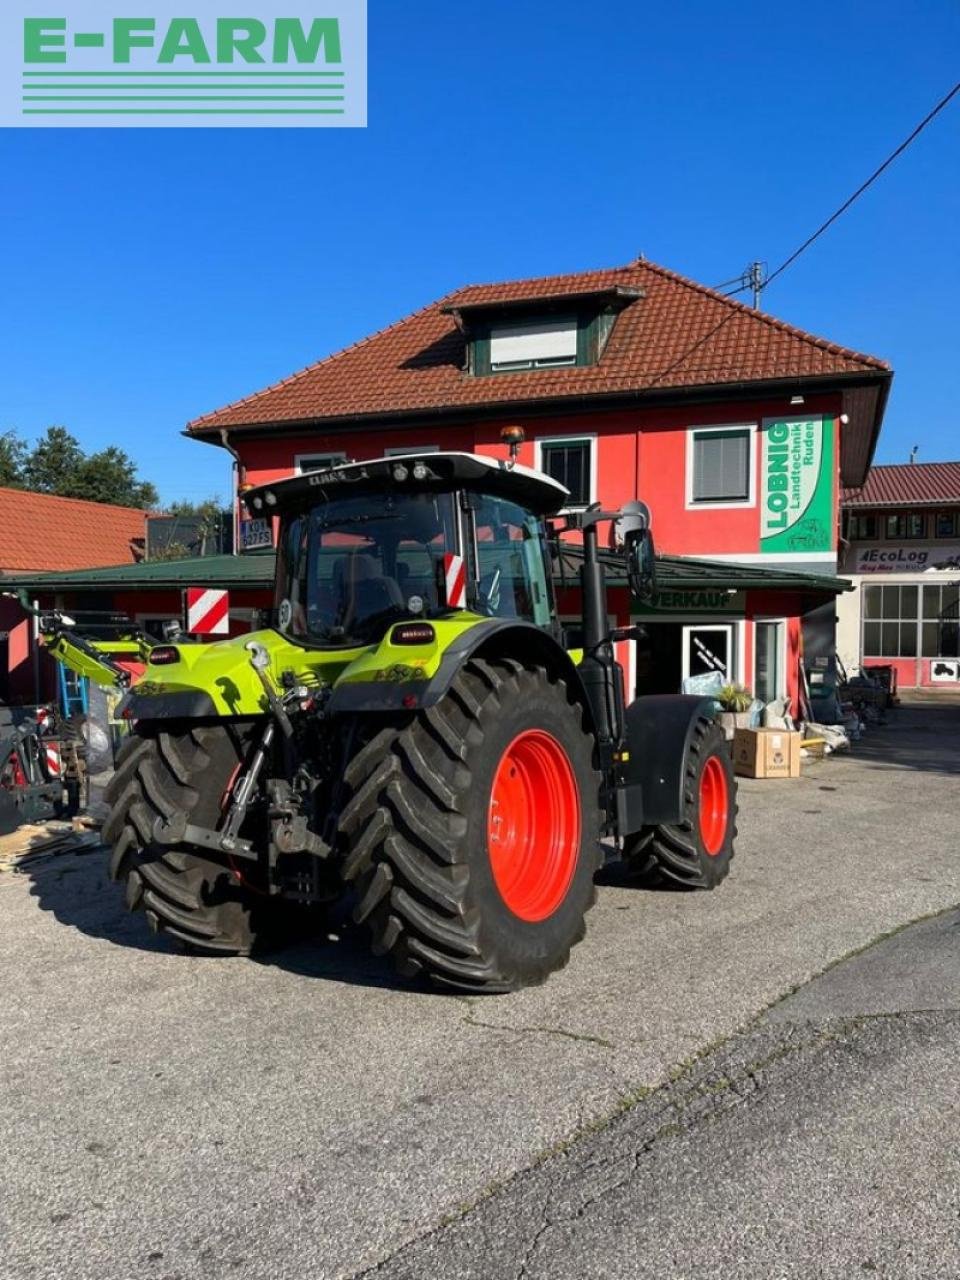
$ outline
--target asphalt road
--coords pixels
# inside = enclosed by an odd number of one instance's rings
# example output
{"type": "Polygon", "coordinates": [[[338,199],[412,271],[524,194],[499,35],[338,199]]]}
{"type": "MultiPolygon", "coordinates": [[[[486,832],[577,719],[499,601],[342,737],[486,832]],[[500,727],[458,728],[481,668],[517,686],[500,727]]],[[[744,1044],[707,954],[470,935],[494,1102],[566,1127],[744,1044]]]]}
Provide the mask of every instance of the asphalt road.
{"type": "Polygon", "coordinates": [[[587,1278],[836,1277],[943,1278],[960,1276],[960,1110],[960,912],[915,925],[847,960],[782,1002],[747,1032],[737,1035],[599,1131],[518,1178],[464,1216],[400,1251],[376,1272],[384,1280],[445,1276],[476,1280],[498,1277],[587,1278]]]}
{"type": "MultiPolygon", "coordinates": [[[[905,708],[851,758],[823,761],[794,783],[743,782],[739,852],[730,880],[712,895],[646,894],[605,877],[586,941],[546,987],[504,997],[465,1000],[398,985],[353,935],[288,951],[271,963],[178,957],[121,909],[98,855],[54,859],[0,880],[0,1274],[5,1280],[236,1277],[247,1280],[352,1276],[375,1267],[394,1275],[693,1274],[752,1275],[957,1274],[942,1223],[957,1237],[956,1114],[957,999],[945,993],[921,1012],[866,1018],[848,1008],[800,1013],[812,976],[894,928],[960,903],[960,708],[905,708]],[[926,1252],[884,1252],[883,1237],[918,1238],[926,1252]],[[799,986],[805,988],[756,1025],[756,1016],[799,986]],[[923,1270],[940,1250],[945,1270],[923,1270]]],[[[834,1001],[864,1002],[833,988],[844,965],[815,984],[834,1001]]],[[[889,969],[885,1000],[896,1003],[904,983],[889,969]]]]}

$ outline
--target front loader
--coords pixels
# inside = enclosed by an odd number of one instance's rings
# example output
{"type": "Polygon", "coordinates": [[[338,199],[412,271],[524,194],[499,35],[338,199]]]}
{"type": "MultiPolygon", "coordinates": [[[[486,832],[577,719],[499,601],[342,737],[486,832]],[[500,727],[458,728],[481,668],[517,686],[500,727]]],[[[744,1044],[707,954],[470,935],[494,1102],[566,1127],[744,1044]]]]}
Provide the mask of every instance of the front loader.
{"type": "Polygon", "coordinates": [[[144,676],[127,691],[118,711],[133,727],[106,795],[112,809],[102,831],[131,909],[142,908],[152,926],[197,951],[245,955],[289,935],[308,909],[352,891],[354,918],[368,926],[375,953],[391,956],[401,973],[472,991],[502,991],[544,981],[582,936],[606,837],[647,882],[711,889],[728,873],[735,833],[735,785],[728,753],[708,700],[676,696],[626,700],[613,645],[633,633],[609,628],[597,526],[618,519],[634,590],[651,589],[654,558],[646,508],[559,515],[569,495],[555,480],[519,465],[460,453],[430,453],[343,464],[252,490],[244,498],[252,514],[279,522],[275,605],[269,629],[213,644],[169,643],[151,648],[144,676]],[[550,559],[558,536],[573,529],[582,536],[582,635],[573,649],[554,605],[550,559]]]}

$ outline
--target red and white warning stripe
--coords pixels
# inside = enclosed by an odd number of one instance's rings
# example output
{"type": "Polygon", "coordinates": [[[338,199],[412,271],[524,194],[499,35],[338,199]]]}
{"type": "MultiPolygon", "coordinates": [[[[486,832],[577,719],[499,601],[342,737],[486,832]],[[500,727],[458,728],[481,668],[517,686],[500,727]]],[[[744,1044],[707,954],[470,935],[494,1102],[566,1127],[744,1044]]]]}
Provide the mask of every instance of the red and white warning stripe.
{"type": "Polygon", "coordinates": [[[186,588],[187,633],[202,635],[229,635],[229,592],[225,590],[205,588],[186,588]]]}
{"type": "Polygon", "coordinates": [[[445,591],[447,607],[460,609],[465,607],[466,599],[466,571],[463,557],[451,554],[444,554],[445,591]]]}
{"type": "Polygon", "coordinates": [[[50,708],[46,706],[38,706],[36,712],[36,717],[38,729],[40,733],[44,733],[50,729],[52,725],[52,712],[50,708]]]}
{"type": "Polygon", "coordinates": [[[59,743],[47,741],[44,746],[46,770],[48,778],[60,778],[62,771],[62,764],[59,743]]]}

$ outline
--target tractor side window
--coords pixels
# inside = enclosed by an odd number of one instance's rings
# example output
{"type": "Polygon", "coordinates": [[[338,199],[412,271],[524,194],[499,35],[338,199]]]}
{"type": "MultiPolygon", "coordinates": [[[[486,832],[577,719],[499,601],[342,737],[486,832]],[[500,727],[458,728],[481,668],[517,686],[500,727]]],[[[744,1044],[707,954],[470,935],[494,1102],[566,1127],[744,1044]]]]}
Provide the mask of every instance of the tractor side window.
{"type": "Polygon", "coordinates": [[[477,610],[483,614],[500,617],[513,617],[533,622],[539,626],[549,626],[551,619],[551,601],[541,542],[541,522],[537,517],[510,502],[482,495],[477,501],[474,511],[477,563],[477,610]]]}
{"type": "Polygon", "coordinates": [[[307,629],[307,587],[308,575],[307,538],[308,520],[297,516],[287,524],[280,546],[280,565],[277,577],[278,590],[275,606],[279,610],[281,598],[287,598],[289,616],[284,616],[282,623],[283,629],[293,636],[304,636],[307,629]]]}

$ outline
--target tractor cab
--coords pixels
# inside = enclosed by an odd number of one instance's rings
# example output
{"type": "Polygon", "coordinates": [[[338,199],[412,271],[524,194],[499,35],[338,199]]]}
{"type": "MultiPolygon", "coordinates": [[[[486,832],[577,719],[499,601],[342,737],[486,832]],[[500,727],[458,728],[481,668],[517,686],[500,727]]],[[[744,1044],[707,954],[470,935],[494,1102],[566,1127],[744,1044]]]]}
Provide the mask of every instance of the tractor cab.
{"type": "Polygon", "coordinates": [[[464,611],[478,617],[522,621],[552,632],[556,627],[545,517],[559,510],[569,495],[565,488],[551,478],[514,463],[453,452],[398,456],[337,466],[257,489],[246,495],[247,506],[255,515],[279,514],[281,522],[273,624],[285,637],[302,646],[351,649],[378,643],[393,624],[446,618],[464,611]]]}

